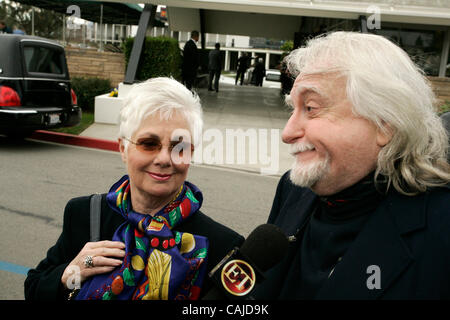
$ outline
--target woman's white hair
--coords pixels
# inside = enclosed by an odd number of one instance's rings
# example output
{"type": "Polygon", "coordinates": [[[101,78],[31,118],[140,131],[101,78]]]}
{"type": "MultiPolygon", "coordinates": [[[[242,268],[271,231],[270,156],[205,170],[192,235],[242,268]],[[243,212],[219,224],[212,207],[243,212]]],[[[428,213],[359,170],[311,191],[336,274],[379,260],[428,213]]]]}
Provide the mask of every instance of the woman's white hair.
{"type": "MultiPolygon", "coordinates": [[[[191,136],[191,140],[194,145],[198,144],[201,137],[203,126],[202,110],[199,97],[173,78],[162,77],[158,77],[133,85],[124,101],[124,106],[120,113],[120,122],[119,137],[130,139],[133,135],[140,127],[142,123],[146,118],[159,112],[161,120],[170,120],[175,113],[180,114],[188,123],[191,136]]],[[[128,140],[123,140],[126,149],[128,145],[128,140]]]]}
{"type": "Polygon", "coordinates": [[[424,192],[430,187],[445,185],[450,182],[450,166],[447,161],[448,143],[447,134],[433,106],[435,98],[428,80],[402,49],[382,36],[352,32],[335,32],[320,36],[309,41],[306,46],[293,51],[286,59],[289,72],[295,76],[299,74],[335,73],[345,76],[347,81],[346,94],[353,106],[353,113],[371,121],[388,134],[392,134],[392,140],[379,152],[375,180],[380,175],[386,176],[388,183],[388,187],[392,185],[398,192],[408,195],[424,192]]]}

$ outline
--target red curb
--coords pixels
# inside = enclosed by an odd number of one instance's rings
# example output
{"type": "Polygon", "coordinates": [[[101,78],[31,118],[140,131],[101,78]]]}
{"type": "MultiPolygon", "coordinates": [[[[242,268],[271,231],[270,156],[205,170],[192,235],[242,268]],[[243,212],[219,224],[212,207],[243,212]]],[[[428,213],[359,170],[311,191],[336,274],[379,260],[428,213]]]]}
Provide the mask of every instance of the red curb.
{"type": "Polygon", "coordinates": [[[105,150],[119,152],[119,145],[117,141],[106,140],[74,135],[70,134],[48,131],[42,130],[37,130],[30,135],[29,138],[39,140],[72,145],[85,147],[105,150]]]}

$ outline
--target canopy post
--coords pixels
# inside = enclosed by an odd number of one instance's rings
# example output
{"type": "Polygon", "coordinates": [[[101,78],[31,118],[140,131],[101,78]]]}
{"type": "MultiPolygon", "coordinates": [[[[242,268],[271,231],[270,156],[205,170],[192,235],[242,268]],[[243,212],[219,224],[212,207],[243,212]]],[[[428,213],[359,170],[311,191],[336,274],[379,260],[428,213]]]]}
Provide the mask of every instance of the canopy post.
{"type": "Polygon", "coordinates": [[[205,31],[205,10],[203,9],[199,9],[200,23],[201,44],[201,49],[205,49],[206,34],[205,31]]]}
{"type": "Polygon", "coordinates": [[[124,83],[127,84],[133,84],[136,78],[137,70],[143,47],[147,29],[150,25],[150,28],[154,23],[157,5],[146,4],[141,14],[138,27],[137,33],[135,37],[126,72],[124,83]]]}

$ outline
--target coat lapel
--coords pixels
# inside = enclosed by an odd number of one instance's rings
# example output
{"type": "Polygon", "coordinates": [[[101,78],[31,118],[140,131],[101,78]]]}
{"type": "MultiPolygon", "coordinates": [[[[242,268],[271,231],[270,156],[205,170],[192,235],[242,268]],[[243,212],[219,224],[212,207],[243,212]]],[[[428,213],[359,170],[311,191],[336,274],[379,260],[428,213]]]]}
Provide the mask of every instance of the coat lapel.
{"type": "Polygon", "coordinates": [[[393,282],[408,266],[414,259],[401,235],[423,227],[425,223],[425,211],[420,197],[407,197],[391,194],[382,203],[367,222],[363,229],[337,265],[319,292],[317,298],[322,299],[378,299],[393,282]],[[379,275],[380,288],[373,288],[379,275]]]}
{"type": "Polygon", "coordinates": [[[308,218],[312,215],[314,201],[317,199],[317,195],[314,194],[311,190],[307,189],[302,189],[300,193],[291,192],[291,197],[299,196],[299,199],[294,201],[287,201],[290,205],[287,207],[282,207],[280,212],[286,213],[279,216],[279,220],[277,220],[275,224],[279,226],[283,230],[287,236],[297,235],[298,231],[302,228],[309,219],[308,218]]]}

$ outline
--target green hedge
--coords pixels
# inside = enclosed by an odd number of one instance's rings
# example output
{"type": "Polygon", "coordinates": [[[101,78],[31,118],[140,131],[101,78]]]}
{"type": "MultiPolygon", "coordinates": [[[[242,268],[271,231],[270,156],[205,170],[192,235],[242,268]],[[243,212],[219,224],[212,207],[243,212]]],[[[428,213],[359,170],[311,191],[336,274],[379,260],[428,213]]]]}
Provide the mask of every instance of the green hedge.
{"type": "Polygon", "coordinates": [[[111,83],[109,79],[94,78],[78,77],[73,77],[71,80],[71,84],[72,88],[77,96],[78,104],[82,109],[84,111],[94,111],[95,97],[110,92],[112,88],[111,87],[111,83]]]}
{"type": "MultiPolygon", "coordinates": [[[[170,76],[178,80],[181,80],[181,66],[182,60],[181,51],[177,40],[172,38],[164,37],[147,37],[145,40],[139,65],[136,80],[142,81],[151,78],[162,76],[170,76]]],[[[128,38],[123,44],[124,55],[127,67],[133,45],[134,38],[128,38]]]]}

